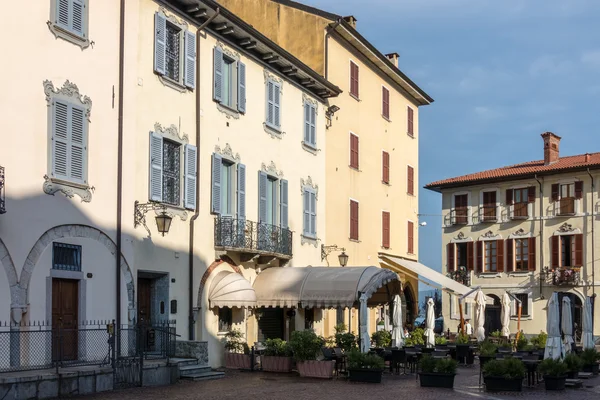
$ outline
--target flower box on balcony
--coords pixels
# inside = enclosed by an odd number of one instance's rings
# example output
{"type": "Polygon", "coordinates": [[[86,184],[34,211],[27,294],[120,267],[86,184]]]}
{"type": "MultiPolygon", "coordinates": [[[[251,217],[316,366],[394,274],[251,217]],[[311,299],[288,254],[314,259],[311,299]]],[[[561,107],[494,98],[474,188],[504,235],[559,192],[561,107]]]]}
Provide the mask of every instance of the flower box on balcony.
{"type": "Polygon", "coordinates": [[[578,285],[580,278],[580,267],[566,267],[554,270],[553,271],[553,283],[556,285],[578,285]]]}

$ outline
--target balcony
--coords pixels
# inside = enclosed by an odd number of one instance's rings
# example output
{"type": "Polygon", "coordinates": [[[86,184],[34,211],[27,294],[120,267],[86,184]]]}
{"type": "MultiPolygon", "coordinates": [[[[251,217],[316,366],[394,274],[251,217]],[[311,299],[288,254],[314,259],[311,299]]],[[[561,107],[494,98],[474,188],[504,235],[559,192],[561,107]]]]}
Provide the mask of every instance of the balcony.
{"type": "MultiPolygon", "coordinates": [[[[257,255],[272,256],[284,259],[290,259],[292,256],[292,231],[277,226],[229,217],[220,216],[215,218],[214,235],[215,249],[243,253],[251,257],[257,255]]],[[[245,260],[248,257],[241,257],[245,260]]]]}
{"type": "Polygon", "coordinates": [[[468,225],[468,210],[465,206],[465,208],[457,208],[451,211],[446,217],[446,225],[468,225]]]}
{"type": "Polygon", "coordinates": [[[559,210],[558,215],[563,216],[575,215],[575,198],[571,197],[564,197],[559,200],[559,210]]]}
{"type": "Polygon", "coordinates": [[[447,274],[448,277],[456,281],[457,282],[469,287],[471,286],[471,280],[470,273],[465,266],[459,266],[456,271],[452,271],[447,274]]]}
{"type": "Polygon", "coordinates": [[[5,205],[5,189],[4,191],[5,185],[5,180],[4,167],[0,166],[0,214],[4,214],[6,212],[5,205]]]}
{"type": "Polygon", "coordinates": [[[552,271],[552,277],[554,285],[570,285],[575,286],[579,284],[580,278],[580,268],[572,267],[563,267],[552,271]]]}
{"type": "Polygon", "coordinates": [[[498,221],[497,214],[497,208],[495,204],[493,205],[486,205],[480,206],[478,219],[480,223],[494,223],[498,221]]]}
{"type": "Polygon", "coordinates": [[[528,203],[524,202],[514,203],[513,208],[512,219],[525,219],[529,218],[528,211],[528,203]]]}

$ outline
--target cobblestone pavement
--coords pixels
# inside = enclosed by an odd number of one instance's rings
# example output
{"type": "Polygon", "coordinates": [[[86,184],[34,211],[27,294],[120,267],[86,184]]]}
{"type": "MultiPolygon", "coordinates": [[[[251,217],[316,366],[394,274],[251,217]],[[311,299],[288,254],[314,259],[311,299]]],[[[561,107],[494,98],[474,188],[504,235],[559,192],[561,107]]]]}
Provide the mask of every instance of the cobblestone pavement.
{"type": "Polygon", "coordinates": [[[302,378],[292,374],[288,375],[254,372],[227,371],[225,379],[201,382],[182,381],[169,387],[138,388],[88,396],[86,400],[140,399],[147,400],[222,399],[258,399],[262,400],[295,399],[322,399],[333,400],[342,399],[346,400],[357,399],[381,399],[448,400],[453,399],[470,400],[491,400],[525,398],[596,400],[600,399],[600,377],[584,380],[584,387],[580,389],[568,389],[563,392],[546,392],[543,387],[543,383],[532,389],[526,388],[520,393],[487,393],[479,388],[479,368],[475,367],[460,367],[456,377],[454,390],[420,388],[414,375],[398,376],[385,373],[381,384],[369,384],[349,383],[345,379],[321,380],[302,378]]]}

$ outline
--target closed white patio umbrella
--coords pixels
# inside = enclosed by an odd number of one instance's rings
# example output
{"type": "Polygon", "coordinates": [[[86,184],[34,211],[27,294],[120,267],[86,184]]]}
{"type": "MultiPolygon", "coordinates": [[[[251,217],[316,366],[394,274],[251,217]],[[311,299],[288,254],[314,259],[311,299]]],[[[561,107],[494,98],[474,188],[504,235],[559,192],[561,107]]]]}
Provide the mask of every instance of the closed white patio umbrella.
{"type": "Polygon", "coordinates": [[[592,309],[590,299],[589,297],[586,297],[583,308],[583,326],[582,341],[582,345],[584,349],[591,349],[595,348],[592,330],[592,309]]]}
{"type": "Polygon", "coordinates": [[[548,302],[547,307],[547,332],[548,336],[545,349],[544,358],[561,359],[564,355],[564,348],[561,340],[559,308],[559,302],[557,293],[554,292],[548,302]]]}
{"type": "Polygon", "coordinates": [[[569,354],[572,350],[572,344],[574,343],[573,336],[573,328],[571,308],[571,300],[567,297],[563,297],[562,302],[562,310],[561,323],[562,331],[564,338],[564,353],[569,354]]]}
{"type": "Polygon", "coordinates": [[[365,353],[369,351],[370,347],[370,338],[368,330],[368,322],[369,324],[368,317],[367,298],[363,293],[359,299],[360,307],[360,333],[361,339],[360,348],[361,352],[365,353]]]}
{"type": "Polygon", "coordinates": [[[476,337],[479,342],[485,340],[485,327],[484,329],[485,321],[485,311],[487,298],[486,297],[482,290],[479,290],[476,295],[475,300],[476,304],[475,313],[475,324],[476,332],[475,330],[476,337]]]}
{"type": "Polygon", "coordinates": [[[434,331],[435,323],[435,307],[433,299],[429,298],[427,302],[426,323],[425,338],[426,336],[426,347],[435,347],[435,335],[434,331]]]}
{"type": "Polygon", "coordinates": [[[509,325],[510,321],[511,299],[508,293],[505,292],[502,299],[501,319],[502,327],[502,331],[501,329],[502,336],[509,337],[510,335],[509,325]]]}
{"type": "Polygon", "coordinates": [[[400,296],[395,294],[393,302],[393,307],[392,326],[393,324],[392,333],[392,346],[399,347],[403,347],[405,339],[402,324],[403,320],[402,313],[402,308],[400,296]]]}

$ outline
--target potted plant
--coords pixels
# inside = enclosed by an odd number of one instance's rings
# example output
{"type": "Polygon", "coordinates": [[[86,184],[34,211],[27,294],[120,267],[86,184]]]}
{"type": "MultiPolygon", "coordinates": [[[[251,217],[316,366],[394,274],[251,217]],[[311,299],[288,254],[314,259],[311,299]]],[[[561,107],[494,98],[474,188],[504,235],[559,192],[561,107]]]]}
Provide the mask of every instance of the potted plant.
{"type": "Polygon", "coordinates": [[[287,342],[280,339],[267,339],[265,345],[266,345],[264,354],[262,358],[262,367],[263,371],[272,372],[291,372],[292,366],[291,350],[287,342]]]}
{"type": "Polygon", "coordinates": [[[352,349],[348,354],[348,366],[349,380],[353,382],[381,383],[382,374],[385,366],[384,360],[379,356],[372,354],[365,354],[356,349],[352,349]]]}
{"type": "Polygon", "coordinates": [[[323,338],[317,335],[311,330],[306,330],[302,331],[293,331],[289,343],[290,347],[293,353],[300,376],[306,377],[327,378],[332,378],[335,361],[329,360],[318,361],[316,357],[321,353],[321,349],[325,342],[323,338]]]}
{"type": "Polygon", "coordinates": [[[381,348],[389,347],[391,343],[391,333],[385,330],[379,330],[381,331],[374,332],[371,337],[373,344],[374,342],[376,347],[381,348]]]}
{"type": "Polygon", "coordinates": [[[358,346],[356,337],[353,333],[349,332],[337,332],[335,335],[335,345],[340,348],[345,352],[349,352],[350,351],[358,346]]]}
{"type": "Polygon", "coordinates": [[[420,386],[424,387],[453,388],[454,380],[456,374],[457,364],[455,360],[448,358],[435,359],[427,355],[420,360],[419,365],[420,373],[419,371],[420,386]]]}
{"type": "Polygon", "coordinates": [[[486,390],[491,392],[498,391],[522,391],[522,382],[527,373],[524,365],[520,360],[510,357],[506,358],[501,360],[492,360],[486,363],[483,369],[483,373],[486,390]]]}
{"type": "Polygon", "coordinates": [[[599,375],[599,369],[600,365],[599,365],[598,361],[600,361],[600,353],[596,349],[592,348],[590,349],[586,349],[579,355],[583,363],[583,372],[593,373],[593,375],[599,375]]]}
{"type": "Polygon", "coordinates": [[[482,367],[489,361],[495,358],[497,351],[497,345],[490,340],[487,339],[480,343],[479,348],[479,356],[480,364],[482,367]]]}
{"type": "Polygon", "coordinates": [[[573,353],[570,353],[564,357],[564,362],[568,369],[567,376],[568,379],[577,379],[579,371],[583,368],[583,362],[577,354],[573,353]]]}
{"type": "Polygon", "coordinates": [[[422,328],[415,328],[410,334],[408,338],[406,338],[405,343],[406,347],[415,346],[422,346],[425,344],[425,340],[424,331],[422,328]]]}
{"type": "Polygon", "coordinates": [[[519,338],[516,344],[516,347],[517,351],[525,351],[529,343],[528,339],[521,333],[519,336],[519,338]]]}
{"type": "Polygon", "coordinates": [[[448,343],[448,341],[446,337],[444,336],[437,336],[435,339],[435,343],[436,347],[446,347],[448,343]]]}
{"type": "Polygon", "coordinates": [[[251,369],[252,362],[248,346],[244,340],[242,332],[239,330],[234,329],[229,331],[225,334],[225,366],[229,369],[251,369]]]}
{"type": "Polygon", "coordinates": [[[539,365],[537,369],[539,373],[543,374],[545,385],[546,390],[552,390],[556,391],[565,389],[565,384],[568,370],[568,366],[562,361],[549,358],[542,361],[539,365]]]}

